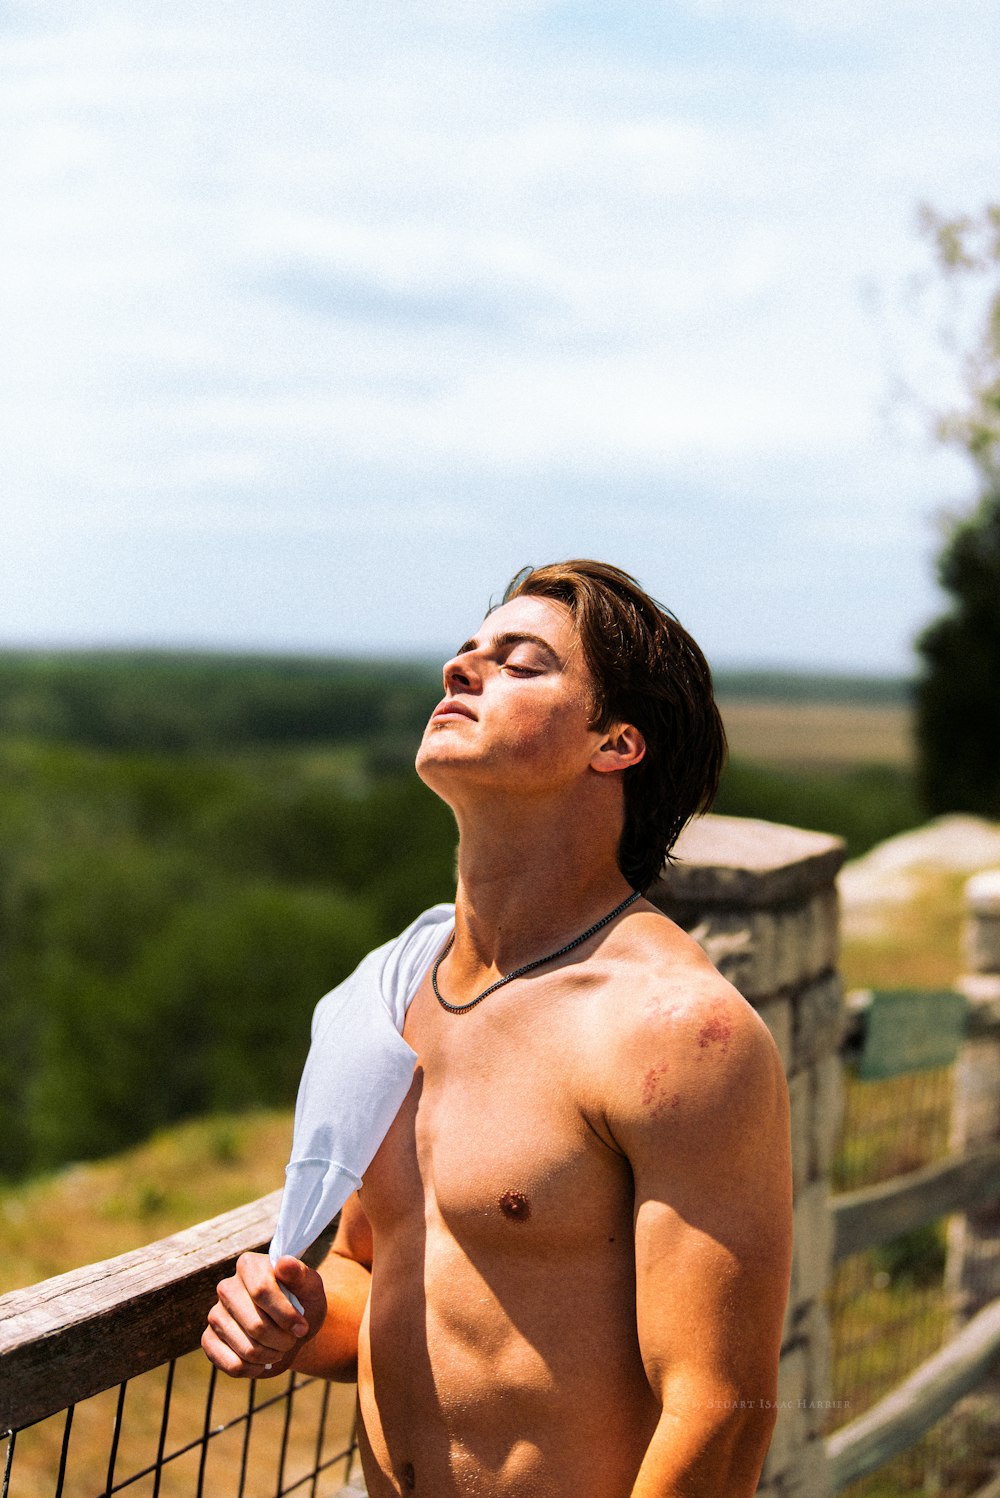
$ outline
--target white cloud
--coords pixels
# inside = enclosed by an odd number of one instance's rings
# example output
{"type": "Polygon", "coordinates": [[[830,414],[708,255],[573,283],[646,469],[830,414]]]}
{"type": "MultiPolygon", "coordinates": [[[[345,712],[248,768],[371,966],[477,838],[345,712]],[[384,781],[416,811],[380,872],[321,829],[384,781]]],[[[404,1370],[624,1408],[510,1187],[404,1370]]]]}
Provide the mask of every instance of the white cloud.
{"type": "MultiPolygon", "coordinates": [[[[23,544],[35,526],[219,534],[304,535],[313,524],[357,531],[352,492],[370,496],[363,513],[390,538],[454,519],[454,500],[433,511],[414,498],[420,483],[476,487],[492,472],[502,508],[504,474],[535,479],[533,512],[518,523],[554,541],[564,521],[545,512],[545,474],[576,474],[581,488],[614,475],[686,491],[705,483],[737,509],[729,475],[752,471],[754,494],[780,493],[796,465],[839,518],[798,534],[818,554],[869,536],[872,503],[889,514],[882,539],[901,545],[900,515],[917,524],[931,484],[879,415],[888,374],[937,367],[917,320],[894,314],[889,335],[861,302],[862,283],[892,292],[926,257],[912,229],[918,199],[971,207],[990,190],[993,84],[984,5],[736,3],[695,0],[684,9],[523,4],[281,8],[271,1],[180,3],[165,17],[146,0],[92,8],[65,2],[20,9],[0,37],[0,191],[9,204],[0,270],[4,318],[0,474],[23,544]],[[735,27],[761,43],[746,61],[726,37],[735,27]]],[[[12,594],[0,630],[23,632],[12,594]]],[[[402,548],[387,564],[408,568],[402,548]]]]}

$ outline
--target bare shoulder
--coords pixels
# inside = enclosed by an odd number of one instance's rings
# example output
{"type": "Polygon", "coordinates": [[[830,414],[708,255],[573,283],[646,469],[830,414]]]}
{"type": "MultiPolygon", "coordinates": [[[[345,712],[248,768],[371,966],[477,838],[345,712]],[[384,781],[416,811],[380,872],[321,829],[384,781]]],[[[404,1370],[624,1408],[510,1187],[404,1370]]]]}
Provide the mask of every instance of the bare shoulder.
{"type": "Polygon", "coordinates": [[[637,1138],[669,1132],[676,1147],[687,1141],[700,1150],[709,1140],[724,1141],[728,1150],[752,1128],[787,1130],[787,1090],[783,1066],[770,1033],[754,1009],[715,968],[695,941],[655,908],[647,905],[619,929],[614,947],[609,946],[599,1012],[603,1062],[599,1072],[603,1107],[612,1134],[637,1138]]]}

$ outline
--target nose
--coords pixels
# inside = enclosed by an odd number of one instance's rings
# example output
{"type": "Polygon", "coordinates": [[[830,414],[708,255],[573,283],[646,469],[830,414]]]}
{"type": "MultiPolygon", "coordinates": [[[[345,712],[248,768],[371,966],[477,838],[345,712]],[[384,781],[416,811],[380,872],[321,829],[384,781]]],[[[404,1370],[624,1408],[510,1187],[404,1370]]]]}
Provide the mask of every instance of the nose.
{"type": "Polygon", "coordinates": [[[475,661],[475,652],[465,651],[446,662],[443,668],[444,691],[453,693],[464,690],[478,691],[481,680],[475,661]]]}

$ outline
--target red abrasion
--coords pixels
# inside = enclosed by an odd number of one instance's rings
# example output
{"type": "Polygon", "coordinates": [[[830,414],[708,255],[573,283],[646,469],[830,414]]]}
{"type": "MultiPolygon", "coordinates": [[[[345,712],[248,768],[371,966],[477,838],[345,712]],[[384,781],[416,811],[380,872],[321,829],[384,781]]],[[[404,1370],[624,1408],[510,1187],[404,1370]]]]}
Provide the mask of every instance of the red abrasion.
{"type": "Polygon", "coordinates": [[[660,1084],[667,1071],[667,1065],[664,1063],[650,1067],[643,1078],[642,1095],[642,1104],[648,1108],[655,1108],[660,1090],[660,1084]]]}
{"type": "Polygon", "coordinates": [[[501,1211],[508,1219],[520,1222],[529,1219],[531,1209],[529,1199],[524,1193],[513,1190],[508,1190],[499,1197],[498,1204],[501,1211]]]}
{"type": "Polygon", "coordinates": [[[699,1046],[704,1049],[712,1042],[717,1042],[726,1050],[733,1031],[733,1021],[722,1012],[717,1012],[700,1027],[698,1039],[699,1046]]]}
{"type": "Polygon", "coordinates": [[[660,1117],[669,1109],[676,1109],[680,1103],[680,1093],[668,1095],[663,1084],[668,1071],[668,1064],[662,1063],[650,1067],[643,1078],[642,1102],[655,1119],[660,1117]]]}

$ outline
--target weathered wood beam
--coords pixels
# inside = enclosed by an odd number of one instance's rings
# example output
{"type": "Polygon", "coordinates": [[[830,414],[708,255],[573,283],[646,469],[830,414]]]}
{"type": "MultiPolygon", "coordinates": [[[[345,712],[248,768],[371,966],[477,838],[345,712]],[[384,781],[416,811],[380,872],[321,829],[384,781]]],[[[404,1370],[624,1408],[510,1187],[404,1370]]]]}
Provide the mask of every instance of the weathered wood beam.
{"type": "Polygon", "coordinates": [[[836,1262],[919,1227],[947,1213],[965,1210],[1000,1194],[1000,1142],[963,1157],[939,1162],[879,1184],[832,1197],[831,1206],[834,1223],[834,1255],[836,1262]]]}
{"type": "Polygon", "coordinates": [[[263,1248],[272,1236],[281,1193],[277,1192],[129,1253],[67,1273],[0,1297],[0,1431],[22,1427],[198,1347],[218,1281],[230,1274],[236,1258],[245,1250],[263,1248]]]}
{"type": "Polygon", "coordinates": [[[963,1396],[973,1390],[1000,1357],[1000,1297],[973,1318],[942,1350],[938,1352],[865,1414],[833,1434],[825,1442],[833,1493],[838,1493],[910,1447],[963,1396]]]}

